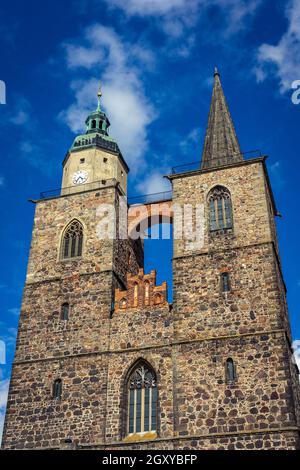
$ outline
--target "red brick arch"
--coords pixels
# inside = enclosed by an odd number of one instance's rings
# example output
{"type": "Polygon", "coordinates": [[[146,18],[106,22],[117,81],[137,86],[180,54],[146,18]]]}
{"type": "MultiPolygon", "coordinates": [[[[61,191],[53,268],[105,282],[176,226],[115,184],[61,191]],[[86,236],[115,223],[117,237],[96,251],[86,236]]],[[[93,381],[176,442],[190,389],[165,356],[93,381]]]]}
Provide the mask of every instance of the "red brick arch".
{"type": "Polygon", "coordinates": [[[131,205],[128,210],[128,231],[129,237],[140,227],[143,231],[152,226],[159,223],[173,223],[173,214],[172,201],[165,201],[163,202],[159,202],[148,204],[141,204],[131,205]]]}

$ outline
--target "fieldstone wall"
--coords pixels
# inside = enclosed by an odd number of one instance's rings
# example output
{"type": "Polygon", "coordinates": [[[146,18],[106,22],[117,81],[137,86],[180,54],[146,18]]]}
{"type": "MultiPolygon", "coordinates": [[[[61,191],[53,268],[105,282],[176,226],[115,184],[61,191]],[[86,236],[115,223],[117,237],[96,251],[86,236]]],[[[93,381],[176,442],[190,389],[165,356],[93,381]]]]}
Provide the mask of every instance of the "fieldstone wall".
{"type": "Polygon", "coordinates": [[[111,291],[112,287],[112,273],[103,273],[84,275],[75,275],[71,277],[58,280],[49,281],[45,283],[41,282],[27,285],[24,292],[16,353],[16,360],[20,361],[63,356],[103,350],[107,350],[109,343],[109,321],[112,305],[111,291]],[[69,320],[63,320],[61,316],[61,307],[65,302],[69,303],[69,320]]]}
{"type": "Polygon", "coordinates": [[[239,338],[218,339],[199,343],[179,345],[176,349],[178,424],[179,435],[220,434],[228,432],[242,432],[263,429],[277,429],[297,426],[292,391],[290,385],[290,374],[286,366],[288,348],[283,333],[269,335],[265,334],[239,338]],[[226,374],[226,360],[229,358],[233,359],[236,370],[236,379],[230,383],[226,374]]]}
{"type": "Polygon", "coordinates": [[[14,365],[10,388],[7,419],[3,444],[4,448],[28,449],[33,448],[52,448],[59,447],[68,436],[85,444],[104,440],[106,408],[107,367],[108,357],[104,355],[100,356],[91,356],[80,357],[69,357],[14,365]],[[62,381],[62,396],[60,400],[53,399],[53,381],[60,377],[62,381]]]}
{"type": "Polygon", "coordinates": [[[263,244],[219,251],[212,251],[208,254],[202,254],[174,259],[173,294],[176,339],[192,339],[200,337],[242,334],[283,328],[285,325],[283,321],[277,274],[274,263],[273,244],[263,244]],[[221,275],[224,271],[229,273],[230,279],[230,292],[222,293],[221,275]]]}
{"type": "MultiPolygon", "coordinates": [[[[204,207],[204,241],[202,247],[194,248],[186,238],[174,240],[174,257],[183,256],[197,252],[202,252],[206,253],[211,250],[223,250],[229,246],[232,248],[240,246],[254,245],[269,241],[273,241],[270,221],[266,180],[262,161],[242,164],[243,165],[196,173],[191,176],[187,175],[172,177],[173,193],[173,205],[177,204],[182,207],[186,204],[191,204],[194,208],[201,203],[204,207]],[[234,228],[230,236],[225,237],[221,236],[212,237],[209,231],[209,207],[207,200],[210,190],[218,185],[224,186],[230,191],[232,200],[234,228]]],[[[192,223],[196,228],[195,210],[192,219],[192,223]]],[[[176,233],[176,218],[174,218],[174,230],[176,233]]]]}
{"type": "MultiPolygon", "coordinates": [[[[24,293],[16,354],[9,396],[3,442],[3,448],[61,448],[65,439],[70,437],[78,448],[183,449],[299,449],[299,387],[296,367],[292,362],[290,333],[285,293],[272,220],[274,209],[262,161],[229,168],[201,172],[174,179],[174,203],[204,203],[204,244],[200,249],[183,240],[175,240],[173,270],[174,308],[166,302],[166,285],[156,286],[165,295],[163,304],[145,303],[145,294],[141,295],[137,306],[132,303],[132,287],[135,280],[144,287],[146,277],[141,269],[143,265],[143,246],[141,241],[115,240],[101,240],[97,235],[99,203],[112,204],[118,208],[121,194],[115,186],[99,190],[43,201],[37,204],[27,279],[24,293]],[[140,442],[124,442],[127,407],[127,380],[129,372],[140,358],[152,365],[157,375],[159,421],[156,441],[143,441],[143,436],[135,436],[140,442]],[[233,206],[234,230],[211,237],[208,229],[207,194],[214,185],[224,185],[231,191],[233,206]],[[61,262],[59,255],[61,235],[66,226],[74,217],[82,222],[85,234],[82,259],[61,262]],[[229,382],[224,367],[228,357],[235,361],[236,379],[229,382]],[[224,271],[230,274],[230,292],[222,292],[219,279],[224,271]],[[62,379],[62,395],[60,399],[53,398],[53,381],[62,379]],[[125,309],[114,308],[114,298],[119,302],[125,291],[129,301],[125,309]],[[70,305],[69,320],[63,321],[60,314],[61,305],[66,302],[70,305]]],[[[154,293],[155,281],[152,272],[150,282],[154,293]]]]}
{"type": "MultiPolygon", "coordinates": [[[[39,201],[36,206],[32,238],[26,283],[30,283],[70,276],[76,274],[86,274],[103,272],[113,270],[123,284],[126,285],[126,276],[127,272],[137,273],[139,268],[143,263],[143,252],[140,246],[140,241],[135,242],[127,240],[114,239],[114,237],[104,239],[99,237],[99,224],[106,213],[102,208],[107,207],[116,208],[116,230],[118,226],[119,213],[117,204],[122,195],[118,191],[116,182],[112,186],[78,194],[74,194],[64,197],[39,201]],[[60,260],[60,254],[61,240],[64,230],[73,219],[77,219],[82,223],[84,230],[83,253],[81,258],[77,260],[60,260]],[[128,266],[129,257],[131,261],[128,266]]],[[[109,223],[107,231],[111,228],[109,223]]]]}

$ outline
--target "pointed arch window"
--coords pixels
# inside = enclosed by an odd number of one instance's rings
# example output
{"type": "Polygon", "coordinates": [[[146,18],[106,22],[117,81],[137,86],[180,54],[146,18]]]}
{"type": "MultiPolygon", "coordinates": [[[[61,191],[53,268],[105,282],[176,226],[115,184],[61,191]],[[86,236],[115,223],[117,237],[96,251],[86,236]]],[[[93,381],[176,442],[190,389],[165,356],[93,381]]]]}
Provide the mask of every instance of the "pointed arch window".
{"type": "Polygon", "coordinates": [[[217,186],[210,192],[209,197],[210,232],[218,231],[226,229],[233,229],[232,205],[231,196],[229,190],[221,186],[217,186]]]}
{"type": "Polygon", "coordinates": [[[61,255],[62,259],[68,259],[82,256],[83,238],[83,226],[79,221],[75,220],[71,222],[65,231],[63,236],[62,245],[61,255]]]}
{"type": "Polygon", "coordinates": [[[60,379],[56,379],[53,384],[53,398],[59,400],[61,399],[62,393],[62,380],[60,379]]]}
{"type": "Polygon", "coordinates": [[[232,358],[228,358],[226,361],[226,376],[227,382],[231,383],[235,382],[236,378],[236,370],[234,362],[232,358]]]}
{"type": "Polygon", "coordinates": [[[127,423],[127,434],[145,433],[157,430],[157,392],[156,375],[152,368],[144,362],[139,362],[130,375],[127,385],[128,406],[127,423]]]}

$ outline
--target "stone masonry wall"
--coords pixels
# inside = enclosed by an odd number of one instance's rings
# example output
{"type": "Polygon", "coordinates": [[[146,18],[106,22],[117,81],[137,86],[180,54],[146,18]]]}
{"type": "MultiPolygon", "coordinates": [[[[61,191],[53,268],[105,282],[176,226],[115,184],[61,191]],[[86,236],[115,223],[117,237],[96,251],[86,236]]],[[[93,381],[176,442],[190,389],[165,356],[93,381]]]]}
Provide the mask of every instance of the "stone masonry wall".
{"type": "Polygon", "coordinates": [[[142,256],[141,250],[134,250],[133,243],[126,240],[122,241],[122,255],[116,258],[114,253],[121,241],[112,239],[101,239],[98,235],[97,228],[104,212],[98,213],[100,205],[111,205],[114,209],[116,198],[116,185],[106,188],[63,197],[40,201],[36,206],[32,239],[26,283],[29,283],[79,274],[97,273],[113,269],[126,286],[126,274],[128,270],[127,262],[130,250],[132,253],[131,260],[132,264],[129,270],[136,273],[143,259],[136,259],[134,255],[142,256]],[[81,260],[60,260],[60,254],[61,238],[65,227],[74,219],[80,220],[84,228],[83,254],[81,260]]]}
{"type": "Polygon", "coordinates": [[[213,252],[205,256],[205,254],[174,259],[174,297],[173,301],[175,316],[175,331],[176,339],[191,339],[200,337],[230,335],[284,328],[281,315],[281,305],[278,293],[278,281],[274,263],[273,249],[271,244],[270,244],[213,252]],[[223,293],[221,287],[221,275],[224,271],[229,273],[231,292],[223,293]]]}
{"type": "Polygon", "coordinates": [[[286,356],[287,346],[283,334],[264,335],[240,338],[229,338],[225,340],[215,340],[193,344],[184,344],[177,347],[176,356],[177,378],[178,430],[180,435],[192,435],[234,432],[240,432],[263,429],[276,429],[296,426],[289,372],[286,366],[286,356]],[[229,382],[226,373],[226,360],[229,358],[233,359],[236,369],[236,378],[235,382],[229,382]]]}
{"type": "Polygon", "coordinates": [[[261,161],[174,179],[174,203],[205,203],[204,245],[200,248],[175,239],[173,269],[174,309],[165,302],[161,305],[139,303],[124,309],[112,309],[113,296],[132,288],[131,282],[135,275],[144,283],[142,242],[99,240],[96,232],[99,202],[119,205],[118,190],[114,187],[37,203],[31,251],[22,307],[17,348],[10,389],[3,443],[4,448],[60,448],[65,438],[70,437],[79,448],[180,449],[299,449],[299,438],[296,409],[299,397],[296,370],[291,361],[290,337],[284,287],[275,250],[274,231],[271,226],[264,172],[261,161]],[[157,376],[159,418],[156,441],[124,442],[127,404],[126,387],[129,370],[141,359],[151,364],[157,376]],[[216,184],[228,187],[232,195],[234,230],[212,238],[208,231],[206,198],[210,189],[216,184]],[[81,220],[85,231],[83,255],[80,260],[59,261],[60,238],[65,226],[74,218],[81,220]],[[229,383],[224,364],[229,357],[235,362],[236,378],[229,383]],[[231,291],[225,294],[220,290],[220,275],[229,271],[231,291]],[[53,399],[53,383],[59,377],[62,381],[62,399],[53,399]],[[63,302],[70,302],[69,321],[61,321],[60,309],[63,302]]]}
{"type": "MultiPolygon", "coordinates": [[[[227,245],[233,248],[239,246],[253,245],[273,240],[272,238],[265,185],[265,178],[262,161],[249,164],[199,173],[191,176],[177,177],[172,180],[173,188],[173,204],[192,204],[195,208],[196,204],[204,204],[204,243],[201,248],[195,249],[184,239],[174,240],[174,257],[192,254],[196,252],[207,252],[211,249],[224,249],[224,237],[211,237],[209,231],[209,218],[207,198],[211,189],[217,185],[223,185],[230,191],[232,200],[233,209],[234,231],[233,235],[229,240],[225,240],[227,245]]],[[[195,228],[195,212],[192,221],[195,228]]],[[[176,231],[176,222],[173,229],[176,231]]]]}

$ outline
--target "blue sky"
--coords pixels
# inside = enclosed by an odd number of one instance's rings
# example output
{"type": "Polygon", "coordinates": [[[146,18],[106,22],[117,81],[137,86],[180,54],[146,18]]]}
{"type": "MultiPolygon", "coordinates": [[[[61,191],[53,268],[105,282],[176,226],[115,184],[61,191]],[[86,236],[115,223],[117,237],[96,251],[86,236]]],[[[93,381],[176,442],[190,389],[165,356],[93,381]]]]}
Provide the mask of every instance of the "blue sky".
{"type": "MultiPolygon", "coordinates": [[[[0,274],[0,336],[7,344],[7,365],[0,367],[0,412],[3,420],[7,389],[13,357],[18,318],[31,234],[34,207],[26,199],[38,196],[40,191],[60,187],[61,163],[76,133],[81,131],[87,112],[95,107],[97,85],[100,78],[103,86],[103,103],[111,122],[111,135],[116,138],[131,169],[129,195],[145,194],[167,189],[169,184],[161,178],[172,166],[200,160],[211,94],[213,67],[218,65],[242,149],[246,151],[258,148],[269,156],[268,165],[278,208],[284,217],[277,222],[294,339],[300,339],[300,319],[298,307],[300,288],[298,233],[300,227],[298,198],[299,176],[299,128],[300,106],[292,103],[291,82],[300,79],[300,0],[126,0],[78,0],[45,2],[17,0],[13,2],[2,2],[0,9],[0,44],[1,56],[0,77],[7,85],[7,105],[0,105],[0,134],[1,142],[0,179],[2,268],[0,274]]],[[[158,271],[158,281],[170,280],[171,247],[169,242],[146,244],[146,270],[163,265],[158,271]]]]}

